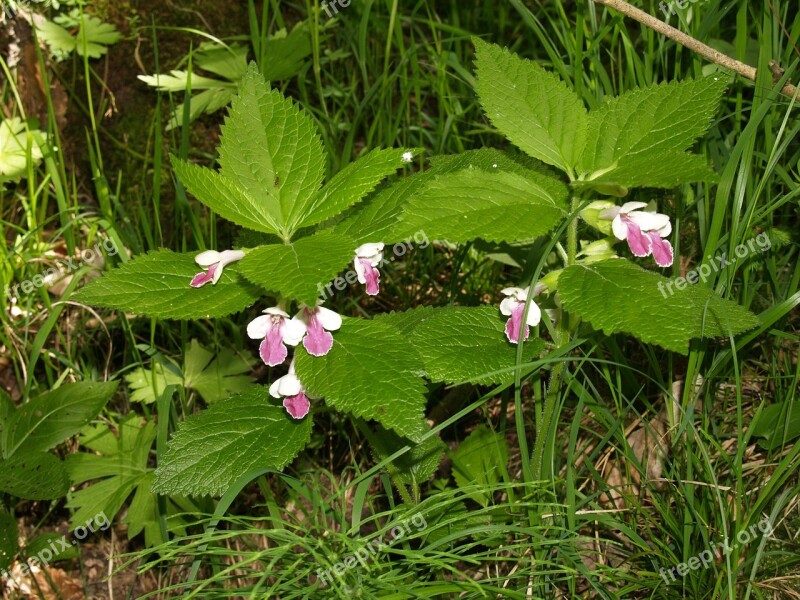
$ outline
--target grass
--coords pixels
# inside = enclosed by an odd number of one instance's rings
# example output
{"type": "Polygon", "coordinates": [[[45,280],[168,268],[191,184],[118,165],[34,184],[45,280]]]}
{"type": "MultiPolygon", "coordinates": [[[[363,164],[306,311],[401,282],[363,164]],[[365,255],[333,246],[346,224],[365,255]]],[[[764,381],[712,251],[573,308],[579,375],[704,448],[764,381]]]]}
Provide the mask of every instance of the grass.
{"type": "MultiPolygon", "coordinates": [[[[131,559],[142,577],[156,580],[150,596],[286,598],[318,597],[699,598],[779,598],[797,595],[798,447],[788,440],[769,451],[756,443],[749,427],[769,404],[796,401],[800,372],[797,359],[800,270],[796,235],[800,173],[797,108],[775,91],[767,64],[774,58],[796,82],[800,60],[800,18],[790,1],[724,3],[708,0],[680,13],[680,29],[741,59],[752,58],[762,74],[754,84],[734,80],[709,133],[699,145],[720,176],[715,185],[692,184],[668,192],[636,191],[635,199],[654,200],[676,218],[676,275],[767,231],[774,247],[736,263],[711,282],[716,291],[761,315],[761,328],[736,340],[694,342],[688,357],[676,356],[621,336],[594,338],[563,357],[546,356],[517,389],[483,393],[470,386],[432,392],[435,432],[454,447],[479,423],[489,424],[508,440],[512,460],[498,483],[482,487],[492,502],[481,508],[441,471],[434,480],[407,486],[429,526],[321,592],[313,575],[354,553],[408,513],[384,458],[371,455],[361,428],[323,414],[310,446],[287,474],[264,476],[231,498],[213,526],[211,513],[153,552],[134,541],[131,559]],[[668,584],[660,573],[757,524],[767,514],[774,526],[773,537],[760,536],[668,584]],[[196,579],[189,592],[185,586],[197,560],[196,579]],[[560,373],[561,386],[551,386],[553,373],[560,373]]],[[[636,86],[708,74],[712,67],[686,50],[589,2],[355,2],[332,23],[314,0],[299,3],[263,2],[242,11],[240,31],[261,49],[267,32],[312,14],[312,60],[284,90],[315,116],[335,173],[367,147],[423,147],[426,157],[504,144],[483,117],[474,92],[472,35],[504,45],[560,74],[591,107],[636,86]]],[[[7,241],[0,268],[5,282],[18,283],[37,275],[55,259],[109,237],[133,256],[164,245],[183,251],[228,245],[233,235],[175,185],[166,154],[214,157],[184,128],[163,134],[171,99],[154,95],[147,111],[137,108],[145,139],[119,156],[118,137],[103,121],[102,70],[78,57],[58,71],[84,129],[72,140],[60,139],[51,97],[43,127],[58,148],[70,142],[87,150],[74,165],[63,153],[50,153],[22,184],[0,193],[0,224],[7,241]]],[[[248,348],[240,332],[247,317],[181,324],[97,315],[68,303],[78,275],[59,299],[40,288],[18,300],[22,316],[1,313],[0,355],[22,399],[65,380],[113,377],[151,362],[144,346],[177,358],[195,336],[211,347],[248,348]]],[[[379,304],[351,296],[333,299],[332,307],[349,315],[415,305],[496,301],[499,289],[519,274],[486,257],[501,250],[476,245],[419,250],[386,273],[387,292],[379,304]]],[[[164,31],[147,28],[147,18],[134,33],[152,47],[153,71],[170,69],[177,60],[158,55],[164,31]]],[[[185,397],[177,410],[161,407],[159,457],[166,431],[194,407],[185,397]]],[[[129,411],[150,413],[120,398],[106,418],[112,423],[129,411]]],[[[3,83],[3,107],[20,111],[12,78],[3,83]]],[[[549,257],[536,245],[521,282],[549,257]]],[[[34,514],[42,508],[23,504],[16,515],[34,514]]],[[[199,126],[214,129],[220,119],[205,118],[199,126]]],[[[658,15],[655,1],[642,8],[658,15]]]]}

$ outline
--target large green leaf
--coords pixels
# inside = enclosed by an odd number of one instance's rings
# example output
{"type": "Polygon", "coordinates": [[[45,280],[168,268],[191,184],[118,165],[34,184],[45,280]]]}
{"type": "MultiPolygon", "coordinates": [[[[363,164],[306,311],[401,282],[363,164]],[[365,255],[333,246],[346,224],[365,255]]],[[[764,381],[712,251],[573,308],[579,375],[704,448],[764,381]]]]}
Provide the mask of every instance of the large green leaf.
{"type": "Polygon", "coordinates": [[[37,397],[20,407],[12,414],[3,430],[2,445],[3,457],[12,457],[15,453],[24,454],[47,451],[75,434],[100,412],[118,387],[119,382],[98,383],[94,382],[80,382],[65,385],[37,397]]]}
{"type": "Polygon", "coordinates": [[[276,207],[262,196],[269,193],[265,190],[258,196],[251,195],[250,191],[240,187],[241,183],[227,177],[221,173],[186,162],[173,156],[172,163],[176,174],[187,190],[207,206],[224,218],[236,224],[261,232],[276,234],[283,234],[279,221],[276,207]]]}
{"type": "Polygon", "coordinates": [[[276,90],[271,90],[252,62],[222,129],[222,141],[219,150],[222,174],[234,181],[245,190],[268,212],[283,231],[290,235],[307,215],[308,210],[322,182],[326,158],[314,121],[307,113],[302,111],[289,99],[285,98],[276,90]]]}
{"type": "Polygon", "coordinates": [[[354,416],[377,421],[384,427],[417,442],[424,432],[425,387],[419,376],[421,366],[410,342],[388,323],[358,319],[345,319],[341,329],[334,333],[334,346],[325,357],[311,357],[300,347],[296,354],[296,369],[298,377],[312,396],[323,398],[329,406],[354,416]]]}
{"type": "Polygon", "coordinates": [[[338,274],[346,264],[353,259],[356,245],[350,238],[328,231],[323,231],[312,236],[300,239],[290,244],[279,244],[262,246],[250,252],[240,265],[241,273],[252,282],[272,291],[312,306],[323,293],[324,288],[332,278],[338,274]]]}
{"type": "Polygon", "coordinates": [[[380,182],[403,166],[403,155],[408,151],[404,149],[377,149],[346,166],[321,189],[314,199],[306,214],[301,220],[300,225],[305,227],[319,223],[342,212],[351,206],[361,201],[364,197],[375,189],[380,182]]]}
{"type": "MultiPolygon", "coordinates": [[[[471,382],[481,384],[509,383],[513,381],[517,347],[509,342],[504,331],[506,317],[501,315],[498,307],[455,307],[429,310],[418,323],[411,334],[410,341],[423,361],[427,377],[432,380],[453,383],[471,382]]],[[[524,360],[537,356],[545,344],[539,339],[529,339],[524,346],[524,360]]]]}
{"type": "Polygon", "coordinates": [[[195,264],[194,257],[188,254],[178,254],[168,250],[161,250],[137,258],[106,274],[77,292],[72,299],[89,304],[107,307],[157,318],[190,319],[221,317],[240,311],[255,303],[262,296],[259,290],[238,276],[235,272],[238,265],[230,265],[225,268],[221,278],[216,285],[209,285],[196,289],[190,287],[191,279],[202,269],[195,264]]]}
{"type": "Polygon", "coordinates": [[[571,174],[585,145],[587,113],[581,101],[558,76],[547,71],[534,62],[520,58],[499,46],[488,44],[476,38],[477,91],[484,110],[495,126],[512,142],[529,155],[571,174]]]}
{"type": "Polygon", "coordinates": [[[156,472],[153,491],[160,494],[203,495],[221,495],[242,476],[257,468],[281,471],[309,441],[312,423],[310,416],[298,422],[290,418],[283,407],[274,405],[265,387],[258,387],[244,394],[221,401],[208,409],[190,417],[181,425],[169,443],[168,450],[156,472]]]}
{"type": "Polygon", "coordinates": [[[680,182],[708,178],[714,176],[701,157],[686,155],[684,151],[706,131],[727,85],[727,80],[719,76],[696,80],[665,84],[634,90],[609,100],[600,108],[590,113],[586,148],[580,160],[580,178],[596,184],[611,184],[629,187],[639,186],[670,187],[680,182]]]}
{"type": "Polygon", "coordinates": [[[464,170],[439,176],[412,195],[395,229],[395,238],[408,237],[418,231],[424,231],[428,238],[447,240],[454,243],[470,241],[479,238],[488,241],[511,241],[536,237],[547,233],[566,216],[566,186],[551,178],[532,171],[523,175],[518,172],[480,169],[472,167],[464,170]]]}
{"type": "Polygon", "coordinates": [[[55,500],[65,496],[69,489],[69,480],[63,464],[60,460],[51,454],[43,452],[33,452],[29,453],[20,453],[5,460],[0,460],[0,491],[27,500],[55,500]]]}
{"type": "Polygon", "coordinates": [[[574,265],[562,271],[558,284],[559,293],[565,309],[582,317],[594,327],[608,334],[623,332],[631,333],[640,339],[686,355],[690,339],[725,337],[743,332],[758,325],[757,317],[736,303],[722,298],[704,286],[691,286],[681,291],[677,290],[672,281],[623,259],[612,259],[588,265],[574,265]]]}

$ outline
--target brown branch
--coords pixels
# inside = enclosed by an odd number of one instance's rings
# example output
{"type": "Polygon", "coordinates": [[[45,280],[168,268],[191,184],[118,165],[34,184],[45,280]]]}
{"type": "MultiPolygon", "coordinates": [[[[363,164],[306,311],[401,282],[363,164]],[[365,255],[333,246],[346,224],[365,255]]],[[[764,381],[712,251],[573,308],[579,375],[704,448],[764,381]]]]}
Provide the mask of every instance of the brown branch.
{"type": "MultiPolygon", "coordinates": [[[[718,51],[647,13],[621,0],[593,0],[596,4],[600,4],[616,10],[697,53],[711,61],[725,68],[732,70],[746,78],[755,81],[758,71],[753,67],[732,58],[718,51]]],[[[785,95],[791,98],[796,98],[798,94],[798,88],[788,82],[780,91],[785,95]]]]}

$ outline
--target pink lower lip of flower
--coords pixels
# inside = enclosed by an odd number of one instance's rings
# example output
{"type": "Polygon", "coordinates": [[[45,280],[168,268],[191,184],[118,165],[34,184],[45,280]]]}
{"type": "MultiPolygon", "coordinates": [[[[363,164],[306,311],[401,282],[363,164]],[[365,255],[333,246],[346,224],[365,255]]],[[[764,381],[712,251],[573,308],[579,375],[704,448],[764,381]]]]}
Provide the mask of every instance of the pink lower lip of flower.
{"type": "Polygon", "coordinates": [[[324,329],[315,312],[310,312],[307,322],[307,333],[303,340],[303,345],[310,355],[319,357],[327,354],[331,349],[333,345],[333,338],[332,334],[324,329]]]}
{"type": "Polygon", "coordinates": [[[366,290],[368,295],[377,295],[379,291],[380,273],[378,269],[372,265],[370,260],[362,258],[358,258],[364,270],[364,275],[366,282],[366,290]]]}
{"type": "Polygon", "coordinates": [[[627,228],[627,241],[632,252],[635,256],[640,257],[648,256],[651,252],[651,239],[641,231],[640,227],[629,217],[623,217],[622,219],[627,228]]]}
{"type": "Polygon", "coordinates": [[[190,284],[191,287],[196,288],[202,287],[213,280],[215,272],[219,266],[218,262],[217,264],[210,265],[207,271],[197,274],[192,280],[190,284]]]}
{"type": "Polygon", "coordinates": [[[648,235],[651,241],[652,253],[657,265],[661,267],[668,267],[673,264],[674,256],[673,249],[669,241],[661,238],[657,232],[649,232],[648,235]]]}
{"type": "Polygon", "coordinates": [[[297,419],[302,419],[307,415],[310,409],[310,402],[303,391],[298,394],[284,398],[283,405],[292,418],[297,419]]]}
{"type": "Polygon", "coordinates": [[[259,354],[266,365],[273,367],[282,364],[288,356],[288,350],[283,342],[281,329],[281,325],[274,325],[268,332],[266,338],[260,343],[259,354]]]}
{"type": "MultiPolygon", "coordinates": [[[[514,309],[511,316],[506,323],[505,331],[508,338],[512,343],[518,343],[522,327],[525,303],[520,303],[514,309]]],[[[527,340],[529,335],[529,327],[525,325],[524,339],[527,340]]]]}

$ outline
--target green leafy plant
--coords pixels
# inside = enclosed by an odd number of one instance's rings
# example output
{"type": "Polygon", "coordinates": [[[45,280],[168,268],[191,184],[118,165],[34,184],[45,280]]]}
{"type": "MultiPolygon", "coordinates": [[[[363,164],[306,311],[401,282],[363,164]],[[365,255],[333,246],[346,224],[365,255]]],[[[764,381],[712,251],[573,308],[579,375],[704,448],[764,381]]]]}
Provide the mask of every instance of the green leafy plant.
{"type": "MultiPolygon", "coordinates": [[[[626,196],[637,186],[665,187],[715,175],[702,159],[685,151],[705,130],[727,84],[719,78],[661,85],[630,92],[590,112],[555,75],[496,46],[477,41],[478,93],[488,118],[526,154],[485,149],[435,159],[430,169],[374,191],[380,182],[414,157],[408,150],[372,150],[323,184],[326,158],[311,117],[269,87],[252,64],[242,81],[223,128],[218,172],[173,157],[175,172],[188,191],[221,217],[262,235],[263,245],[190,256],[164,250],[138,258],[85,287],[78,296],[81,301],[166,318],[193,319],[223,316],[248,307],[266,293],[275,303],[247,326],[248,337],[260,341],[259,354],[268,367],[286,363],[290,346],[297,346],[287,374],[262,387],[223,400],[181,424],[155,474],[155,492],[188,495],[221,494],[247,473],[284,468],[310,439],[312,399],[359,420],[372,420],[419,451],[430,437],[425,421],[426,381],[510,385],[536,368],[530,364],[547,348],[563,354],[576,332],[628,333],[669,350],[686,354],[693,339],[730,337],[759,323],[749,311],[703,287],[684,288],[665,300],[659,287],[667,279],[615,255],[614,244],[625,239],[636,257],[653,256],[660,267],[672,265],[671,219],[644,202],[617,203],[603,198],[626,196]],[[542,275],[543,260],[522,285],[506,287],[499,307],[420,308],[371,319],[341,317],[319,303],[325,285],[351,263],[369,295],[379,294],[381,269],[387,244],[403,245],[417,233],[449,242],[514,242],[549,236],[541,256],[556,250],[564,265],[542,275]],[[542,321],[552,333],[552,345],[537,337],[520,345],[542,321]],[[591,236],[579,252],[579,214],[591,236]],[[193,261],[203,270],[193,278],[193,261]]],[[[396,463],[398,480],[413,481],[416,474],[396,463]]],[[[554,370],[550,394],[559,387],[559,370],[554,370]]],[[[379,454],[391,451],[393,444],[375,444],[379,454]]],[[[554,409],[552,398],[545,409],[546,424],[554,409]]]]}
{"type": "Polygon", "coordinates": [[[37,167],[43,158],[43,147],[46,141],[46,134],[37,129],[29,129],[21,119],[17,118],[0,120],[0,185],[7,182],[15,181],[27,175],[29,166],[37,167]]]}

